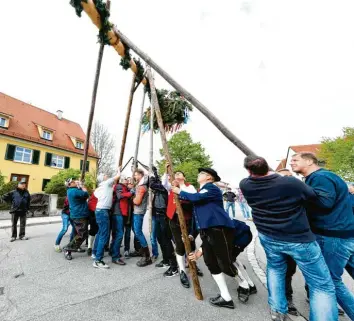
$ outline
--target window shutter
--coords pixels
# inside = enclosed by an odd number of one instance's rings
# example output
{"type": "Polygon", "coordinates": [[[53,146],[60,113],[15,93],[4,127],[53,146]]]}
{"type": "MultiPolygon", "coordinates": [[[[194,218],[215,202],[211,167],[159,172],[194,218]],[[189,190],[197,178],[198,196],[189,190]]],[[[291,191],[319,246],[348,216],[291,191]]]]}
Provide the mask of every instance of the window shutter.
{"type": "Polygon", "coordinates": [[[69,169],[70,167],[70,157],[65,157],[64,167],[65,169],[69,169]]]}
{"type": "Polygon", "coordinates": [[[50,181],[50,179],[43,179],[42,186],[42,191],[44,191],[46,187],[46,186],[50,181]]]}
{"type": "MultiPolygon", "coordinates": [[[[89,163],[91,162],[87,161],[86,164],[86,172],[90,171],[89,170],[89,163]]],[[[83,160],[80,160],[80,170],[82,170],[83,166],[83,160]]]]}
{"type": "Polygon", "coordinates": [[[16,147],[15,145],[8,144],[7,147],[5,156],[5,160],[11,160],[13,161],[14,159],[16,147]]]}
{"type": "Polygon", "coordinates": [[[32,160],[32,164],[37,164],[38,166],[39,162],[40,156],[40,151],[36,150],[33,150],[32,160]]]}
{"type": "Polygon", "coordinates": [[[51,166],[52,160],[52,153],[46,153],[45,158],[45,164],[43,165],[47,166],[51,166]]]}

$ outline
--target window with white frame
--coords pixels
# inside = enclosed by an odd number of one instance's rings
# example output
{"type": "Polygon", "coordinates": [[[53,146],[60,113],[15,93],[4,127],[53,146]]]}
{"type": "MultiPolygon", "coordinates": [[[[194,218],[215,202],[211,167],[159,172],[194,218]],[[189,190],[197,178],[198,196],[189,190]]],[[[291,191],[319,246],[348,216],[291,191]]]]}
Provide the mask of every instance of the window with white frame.
{"type": "Polygon", "coordinates": [[[27,163],[31,163],[32,162],[32,158],[33,150],[22,147],[16,146],[15,154],[14,157],[14,161],[27,163]]]}
{"type": "Polygon", "coordinates": [[[81,149],[83,149],[83,142],[79,141],[76,141],[76,148],[81,149]]]}
{"type": "Polygon", "coordinates": [[[5,118],[1,117],[0,118],[0,127],[6,127],[7,120],[5,118]]]}
{"type": "Polygon", "coordinates": [[[52,140],[52,133],[48,131],[44,130],[43,131],[42,137],[47,140],[52,140]]]}
{"type": "Polygon", "coordinates": [[[51,166],[56,168],[60,168],[60,169],[64,168],[64,163],[65,161],[64,156],[52,155],[52,159],[51,166]]]}

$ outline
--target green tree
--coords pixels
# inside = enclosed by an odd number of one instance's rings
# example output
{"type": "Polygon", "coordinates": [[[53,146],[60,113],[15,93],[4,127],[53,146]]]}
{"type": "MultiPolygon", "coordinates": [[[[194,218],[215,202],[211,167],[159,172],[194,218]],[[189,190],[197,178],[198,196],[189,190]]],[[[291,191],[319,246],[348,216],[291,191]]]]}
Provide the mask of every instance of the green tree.
{"type": "Polygon", "coordinates": [[[325,162],[327,168],[342,177],[344,180],[354,182],[354,128],[350,127],[345,127],[341,136],[333,138],[323,138],[321,148],[318,157],[325,162]]]}
{"type": "MultiPolygon", "coordinates": [[[[211,167],[213,164],[211,160],[209,155],[206,154],[205,149],[199,142],[193,142],[193,141],[190,135],[187,131],[180,131],[174,135],[168,142],[168,146],[171,156],[173,163],[174,170],[177,171],[179,170],[184,172],[189,183],[197,186],[197,182],[198,168],[203,167],[211,167]]],[[[164,174],[166,162],[164,158],[163,160],[159,161],[158,164],[159,173],[164,174]]],[[[160,150],[160,155],[164,157],[163,149],[160,150]]]]}
{"type": "MultiPolygon", "coordinates": [[[[66,188],[64,184],[65,182],[68,178],[79,179],[80,177],[80,170],[69,168],[71,169],[63,170],[59,171],[59,173],[53,176],[50,181],[46,186],[45,188],[45,192],[49,194],[58,194],[59,197],[63,197],[66,196],[66,188]]],[[[85,178],[85,185],[87,188],[89,193],[91,194],[95,184],[95,180],[91,174],[90,173],[86,173],[85,178]]]]}

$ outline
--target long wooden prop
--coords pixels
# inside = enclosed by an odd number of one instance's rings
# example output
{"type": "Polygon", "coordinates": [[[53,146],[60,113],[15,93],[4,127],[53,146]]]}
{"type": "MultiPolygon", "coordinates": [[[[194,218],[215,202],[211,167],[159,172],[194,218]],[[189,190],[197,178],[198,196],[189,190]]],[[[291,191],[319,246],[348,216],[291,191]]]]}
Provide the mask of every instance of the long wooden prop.
{"type": "MultiPolygon", "coordinates": [[[[147,68],[147,75],[149,82],[151,90],[151,96],[152,106],[155,111],[156,116],[160,131],[162,143],[166,160],[170,165],[169,170],[169,174],[172,180],[174,180],[174,175],[172,161],[171,156],[169,152],[166,135],[157,96],[153,78],[151,74],[151,70],[149,66],[147,68]]],[[[191,251],[191,246],[187,230],[182,207],[177,195],[174,196],[176,205],[178,217],[181,229],[187,256],[191,251]]],[[[192,277],[192,281],[196,298],[199,300],[203,300],[203,297],[199,281],[195,262],[189,261],[190,272],[192,277]]],[[[150,130],[153,131],[153,126],[150,130]]]]}
{"type": "Polygon", "coordinates": [[[123,162],[124,155],[127,137],[129,127],[131,111],[134,95],[135,89],[136,91],[135,84],[136,76],[137,75],[133,74],[131,87],[129,97],[127,109],[125,122],[123,134],[121,147],[119,160],[118,165],[119,169],[122,166],[123,162]]]}

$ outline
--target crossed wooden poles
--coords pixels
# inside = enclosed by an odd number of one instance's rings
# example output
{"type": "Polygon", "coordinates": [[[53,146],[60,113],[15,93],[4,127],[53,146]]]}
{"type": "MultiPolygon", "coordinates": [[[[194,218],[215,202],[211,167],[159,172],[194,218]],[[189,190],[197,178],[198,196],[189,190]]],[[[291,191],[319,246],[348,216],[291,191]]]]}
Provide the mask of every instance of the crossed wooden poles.
{"type": "MultiPolygon", "coordinates": [[[[111,31],[125,45],[135,52],[147,65],[146,77],[149,83],[151,91],[150,142],[150,171],[152,167],[153,157],[152,152],[153,130],[153,114],[156,116],[160,132],[165,158],[171,166],[169,168],[169,174],[172,180],[174,179],[173,164],[168,148],[167,139],[153,78],[151,71],[151,67],[174,88],[179,92],[193,105],[212,122],[212,124],[218,128],[222,134],[246,155],[255,155],[255,153],[230,131],[213,113],[195,97],[176,81],[152,59],[120,31],[114,26],[111,31]]],[[[84,160],[82,170],[81,179],[83,180],[85,176],[86,163],[88,155],[89,143],[97,93],[100,71],[104,48],[104,44],[100,44],[100,48],[98,58],[91,105],[87,129],[84,151],[84,160]]],[[[120,154],[118,166],[121,167],[123,161],[126,141],[129,125],[132,104],[134,94],[138,86],[135,86],[135,82],[136,74],[134,73],[129,97],[125,123],[120,154]]],[[[186,250],[187,256],[191,251],[191,245],[189,239],[183,212],[178,196],[175,194],[175,199],[178,217],[186,250]]],[[[190,269],[195,295],[198,300],[202,300],[203,298],[197,274],[196,266],[195,262],[189,262],[190,269]]],[[[136,149],[134,157],[134,168],[137,168],[137,157],[139,146],[141,122],[140,121],[137,139],[136,149]]],[[[141,121],[143,113],[145,94],[144,92],[141,108],[141,121]]],[[[107,0],[107,8],[109,9],[111,1],[107,0]]],[[[150,210],[152,206],[150,199],[150,210]]]]}

